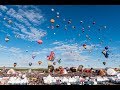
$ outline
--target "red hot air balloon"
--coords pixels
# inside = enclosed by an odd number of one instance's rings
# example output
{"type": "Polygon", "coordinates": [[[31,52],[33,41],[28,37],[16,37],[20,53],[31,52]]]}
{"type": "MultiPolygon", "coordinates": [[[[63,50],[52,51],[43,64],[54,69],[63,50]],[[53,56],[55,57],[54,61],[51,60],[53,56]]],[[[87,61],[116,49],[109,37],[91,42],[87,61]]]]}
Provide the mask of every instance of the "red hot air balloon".
{"type": "Polygon", "coordinates": [[[53,61],[54,61],[55,57],[55,54],[52,50],[49,56],[47,56],[47,58],[48,60],[53,61]]]}
{"type": "Polygon", "coordinates": [[[44,42],[41,40],[36,41],[39,43],[37,44],[42,44],[44,42]]]}

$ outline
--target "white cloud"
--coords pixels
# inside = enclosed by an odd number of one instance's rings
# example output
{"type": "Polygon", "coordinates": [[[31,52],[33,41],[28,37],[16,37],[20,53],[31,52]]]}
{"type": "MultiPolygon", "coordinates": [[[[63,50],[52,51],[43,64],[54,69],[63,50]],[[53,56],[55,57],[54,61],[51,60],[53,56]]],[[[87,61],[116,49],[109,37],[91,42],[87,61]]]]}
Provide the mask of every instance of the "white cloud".
{"type": "Polygon", "coordinates": [[[52,45],[56,45],[60,46],[66,44],[66,42],[60,41],[56,41],[52,43],[52,45]]]}
{"type": "Polygon", "coordinates": [[[0,9],[3,11],[9,10],[8,9],[6,6],[2,5],[0,5],[0,9]]]}
{"type": "Polygon", "coordinates": [[[95,44],[87,45],[86,48],[88,49],[84,49],[84,47],[80,44],[74,43],[76,44],[68,44],[65,42],[58,41],[51,43],[54,45],[58,45],[52,48],[48,48],[50,49],[48,50],[55,51],[58,53],[56,54],[58,58],[63,58],[63,60],[70,61],[70,60],[73,61],[85,61],[88,60],[86,61],[90,60],[89,61],[93,59],[92,56],[91,57],[89,53],[88,55],[89,51],[97,51],[101,46],[99,44],[95,44]]]}
{"type": "Polygon", "coordinates": [[[7,33],[6,31],[2,30],[0,30],[0,32],[7,33]]]}
{"type": "Polygon", "coordinates": [[[79,52],[75,52],[71,53],[69,52],[66,52],[62,53],[61,57],[65,57],[62,59],[70,61],[69,60],[77,61],[75,60],[82,61],[89,59],[89,56],[85,56],[81,55],[80,54],[79,52]]]}
{"type": "Polygon", "coordinates": [[[44,18],[42,14],[41,15],[41,10],[39,9],[40,10],[33,8],[34,6],[20,6],[21,7],[15,6],[18,7],[18,10],[14,10],[16,9],[10,8],[7,12],[7,14],[13,17],[19,21],[22,22],[28,26],[31,26],[30,22],[31,23],[35,25],[39,25],[43,22],[44,22],[45,19],[44,18]],[[31,8],[29,7],[33,7],[31,8]]]}
{"type": "Polygon", "coordinates": [[[26,27],[23,25],[22,24],[15,23],[18,28],[20,32],[13,32],[15,35],[20,36],[18,38],[22,38],[22,39],[25,39],[30,41],[36,41],[36,40],[40,39],[46,35],[46,32],[41,29],[38,30],[35,28],[34,27],[30,27],[29,31],[28,29],[26,29],[26,27]],[[21,32],[21,33],[20,33],[21,32]]]}
{"type": "Polygon", "coordinates": [[[36,24],[40,24],[42,19],[43,20],[44,20],[42,15],[38,13],[33,10],[28,10],[24,12],[25,11],[21,10],[19,11],[31,22],[35,23],[36,24]]]}
{"type": "Polygon", "coordinates": [[[12,8],[10,8],[7,12],[8,15],[14,18],[19,22],[21,22],[27,25],[28,26],[32,25],[22,16],[22,15],[18,13],[12,8]]]}
{"type": "MultiPolygon", "coordinates": [[[[62,42],[63,43],[59,42],[53,42],[53,46],[54,44],[57,45],[56,44],[61,46],[56,46],[50,49],[49,50],[57,51],[61,53],[60,54],[56,56],[60,57],[58,58],[63,57],[64,60],[69,60],[67,61],[72,60],[78,60],[76,61],[83,60],[88,60],[90,56],[85,55],[81,55],[81,53],[83,53],[85,51],[83,47],[78,45],[79,44],[66,44],[68,43],[65,44],[62,42]]],[[[89,46],[89,50],[90,49],[93,47],[89,46]]]]}
{"type": "Polygon", "coordinates": [[[0,16],[2,16],[2,13],[0,11],[0,16]]]}
{"type": "Polygon", "coordinates": [[[21,53],[23,51],[19,48],[11,47],[10,48],[5,46],[0,45],[0,51],[4,52],[8,52],[16,54],[21,53]]]}
{"type": "Polygon", "coordinates": [[[6,50],[7,50],[7,47],[5,46],[0,45],[0,49],[1,51],[6,50]]]}
{"type": "Polygon", "coordinates": [[[46,20],[45,19],[41,12],[42,11],[38,8],[36,7],[38,6],[23,6],[25,5],[19,6],[20,5],[16,6],[11,6],[11,8],[9,8],[6,6],[1,6],[0,9],[4,10],[8,10],[7,11],[6,15],[5,15],[2,17],[7,16],[7,19],[11,18],[11,19],[13,23],[11,24],[9,24],[5,22],[3,24],[12,31],[15,36],[15,37],[31,41],[35,41],[39,39],[40,39],[46,35],[46,31],[45,31],[42,29],[38,27],[42,23],[46,20]],[[15,8],[17,9],[14,9],[15,8]]]}
{"type": "Polygon", "coordinates": [[[22,52],[20,48],[10,47],[12,48],[9,49],[7,50],[13,53],[16,53],[17,54],[22,52]]]}

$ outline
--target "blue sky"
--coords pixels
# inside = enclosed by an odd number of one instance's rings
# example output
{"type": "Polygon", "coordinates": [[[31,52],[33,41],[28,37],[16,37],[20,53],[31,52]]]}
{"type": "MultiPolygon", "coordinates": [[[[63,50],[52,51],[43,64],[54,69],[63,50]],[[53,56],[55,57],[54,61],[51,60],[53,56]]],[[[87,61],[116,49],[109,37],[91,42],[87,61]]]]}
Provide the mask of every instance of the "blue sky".
{"type": "Polygon", "coordinates": [[[37,6],[31,5],[5,5],[7,6],[0,5],[0,63],[1,61],[0,66],[13,66],[13,63],[16,62],[18,67],[28,67],[28,63],[31,62],[33,63],[32,67],[47,67],[47,61],[46,56],[50,54],[51,50],[55,52],[55,63],[59,59],[61,59],[61,64],[56,63],[55,68],[61,65],[65,67],[76,66],[83,64],[86,67],[90,66],[91,67],[118,67],[120,64],[119,60],[120,56],[120,37],[119,39],[120,31],[120,24],[119,26],[120,20],[120,11],[119,13],[120,6],[108,5],[75,5],[77,6],[69,5],[70,6],[64,5],[59,6],[53,5],[35,5],[37,6]],[[109,49],[110,53],[109,58],[106,59],[102,53],[101,53],[105,46],[109,46],[109,49]],[[36,41],[40,39],[44,42],[42,44],[38,44],[36,41]],[[5,37],[9,36],[10,41],[6,42],[5,41],[5,37]],[[87,49],[85,50],[82,45],[85,43],[87,45],[87,49]],[[54,19],[55,20],[54,24],[51,24],[50,19],[54,19]],[[42,60],[42,64],[39,66],[37,62],[42,60]],[[68,23],[69,18],[72,22],[73,23],[69,24],[68,23]],[[32,55],[36,55],[35,59],[32,59],[32,55]],[[104,66],[102,62],[106,61],[106,66],[104,66]],[[86,35],[89,36],[90,40],[86,39],[86,35]],[[85,33],[82,33],[82,28],[84,28],[85,33]],[[59,18],[57,18],[57,12],[59,12],[59,18]],[[8,22],[10,19],[12,22],[10,25],[8,22]],[[59,24],[59,28],[55,28],[57,24],[59,24]],[[84,21],[81,25],[80,21],[84,21]],[[54,26],[54,29],[51,28],[51,26],[54,26]],[[75,29],[72,28],[72,26],[75,26],[75,29]],[[94,25],[91,23],[96,22],[94,25]],[[100,44],[102,40],[103,42],[104,43],[100,44]],[[54,11],[50,10],[54,8],[54,11]],[[67,27],[67,30],[65,30],[65,27],[67,27]],[[90,28],[87,27],[90,26],[90,28]],[[28,52],[25,51],[28,50],[28,52]]]}

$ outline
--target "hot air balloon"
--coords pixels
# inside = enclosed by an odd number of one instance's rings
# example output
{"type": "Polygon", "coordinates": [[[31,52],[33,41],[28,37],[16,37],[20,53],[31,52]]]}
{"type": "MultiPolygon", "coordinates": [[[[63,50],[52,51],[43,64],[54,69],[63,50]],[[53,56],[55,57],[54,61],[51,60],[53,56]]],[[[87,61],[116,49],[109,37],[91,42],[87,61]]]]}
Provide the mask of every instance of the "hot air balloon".
{"type": "Polygon", "coordinates": [[[89,38],[88,34],[87,36],[86,34],[86,38],[89,38]]]}
{"type": "Polygon", "coordinates": [[[59,12],[57,12],[57,15],[59,15],[59,12]]]}
{"type": "Polygon", "coordinates": [[[83,21],[80,21],[80,23],[83,23],[83,21]]]}
{"type": "Polygon", "coordinates": [[[38,61],[39,66],[41,64],[43,63],[40,61],[38,61]]]}
{"type": "Polygon", "coordinates": [[[86,44],[83,44],[83,46],[86,50],[86,44]]]}
{"type": "Polygon", "coordinates": [[[84,28],[82,28],[82,32],[84,32],[84,28]]]}
{"type": "Polygon", "coordinates": [[[66,25],[64,29],[67,30],[67,29],[66,25]]]}
{"type": "Polygon", "coordinates": [[[105,49],[108,50],[108,46],[106,46],[105,49]]]}
{"type": "Polygon", "coordinates": [[[63,19],[63,21],[66,21],[66,19],[63,19]]]}
{"type": "Polygon", "coordinates": [[[42,44],[44,42],[41,40],[36,41],[39,43],[37,44],[42,44]]]}
{"type": "Polygon", "coordinates": [[[108,58],[109,54],[108,55],[108,50],[105,55],[106,58],[108,58]]]}
{"type": "Polygon", "coordinates": [[[106,26],[103,27],[106,29],[106,26]]]}
{"type": "Polygon", "coordinates": [[[33,60],[36,56],[34,55],[32,55],[33,60]]]}
{"type": "Polygon", "coordinates": [[[106,62],[103,62],[104,65],[106,65],[106,62]]]}
{"type": "Polygon", "coordinates": [[[12,24],[12,21],[10,20],[7,21],[9,22],[7,23],[12,24]]]}
{"type": "Polygon", "coordinates": [[[52,11],[54,11],[53,7],[51,10],[52,11]]]}
{"type": "Polygon", "coordinates": [[[68,24],[71,24],[71,20],[68,20],[68,24]]]}
{"type": "Polygon", "coordinates": [[[104,54],[105,58],[108,58],[109,54],[108,55],[108,51],[104,50],[101,52],[104,54]]]}
{"type": "Polygon", "coordinates": [[[82,70],[84,66],[83,65],[79,65],[79,68],[78,66],[77,71],[82,71],[82,70]]]}
{"type": "Polygon", "coordinates": [[[73,29],[75,29],[75,26],[72,26],[73,29]]]}
{"type": "Polygon", "coordinates": [[[93,25],[96,23],[94,20],[93,25]]]}
{"type": "Polygon", "coordinates": [[[51,26],[51,29],[54,29],[54,26],[51,26]]]}
{"type": "Polygon", "coordinates": [[[51,64],[49,67],[48,65],[48,70],[49,72],[53,72],[54,68],[53,64],[52,66],[51,64]]]}
{"type": "Polygon", "coordinates": [[[90,26],[87,27],[90,28],[90,26]]]}
{"type": "Polygon", "coordinates": [[[32,66],[32,63],[30,61],[29,66],[32,66]]]}
{"type": "Polygon", "coordinates": [[[58,29],[59,25],[59,24],[57,24],[56,26],[58,29]]]}
{"type": "Polygon", "coordinates": [[[58,18],[61,16],[57,15],[57,19],[58,18]]]}
{"type": "Polygon", "coordinates": [[[104,50],[101,52],[105,55],[106,54],[106,50],[104,50]]]}
{"type": "Polygon", "coordinates": [[[47,56],[47,58],[48,60],[53,61],[54,61],[55,57],[55,54],[52,50],[49,56],[47,56]]]}
{"type": "Polygon", "coordinates": [[[6,20],[6,18],[3,19],[6,20]]]}
{"type": "Polygon", "coordinates": [[[56,21],[53,19],[51,19],[50,22],[53,23],[56,21]]]}
{"type": "Polygon", "coordinates": [[[13,66],[16,67],[17,63],[14,63],[13,66]]]}
{"type": "Polygon", "coordinates": [[[48,61],[48,66],[52,65],[52,62],[50,61],[48,61]]]}
{"type": "Polygon", "coordinates": [[[53,62],[53,65],[56,65],[56,62],[53,62]]]}
{"type": "Polygon", "coordinates": [[[59,65],[61,63],[61,59],[59,59],[58,61],[59,65]]]}
{"type": "Polygon", "coordinates": [[[5,40],[7,43],[9,41],[9,37],[6,37],[5,40]]]}

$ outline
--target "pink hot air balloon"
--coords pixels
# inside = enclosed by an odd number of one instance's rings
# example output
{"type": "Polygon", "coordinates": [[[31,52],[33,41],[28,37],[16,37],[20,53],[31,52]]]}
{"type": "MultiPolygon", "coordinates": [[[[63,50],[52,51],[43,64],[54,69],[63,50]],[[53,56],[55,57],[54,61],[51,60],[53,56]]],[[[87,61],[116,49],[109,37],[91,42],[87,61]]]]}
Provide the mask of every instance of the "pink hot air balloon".
{"type": "Polygon", "coordinates": [[[41,40],[36,41],[39,43],[37,44],[42,44],[44,42],[41,40]]]}

